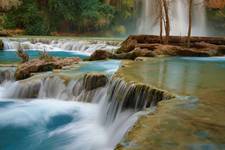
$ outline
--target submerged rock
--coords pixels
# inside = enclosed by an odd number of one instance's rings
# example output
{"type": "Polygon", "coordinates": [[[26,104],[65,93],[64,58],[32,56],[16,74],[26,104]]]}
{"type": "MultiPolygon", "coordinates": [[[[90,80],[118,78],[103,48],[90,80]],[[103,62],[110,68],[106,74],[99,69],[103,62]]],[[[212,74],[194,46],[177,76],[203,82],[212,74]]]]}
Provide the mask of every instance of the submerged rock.
{"type": "Polygon", "coordinates": [[[16,71],[15,76],[16,80],[20,80],[25,79],[30,77],[32,73],[36,73],[41,72],[51,71],[55,69],[61,69],[62,67],[71,65],[75,63],[77,63],[81,60],[78,58],[67,58],[63,59],[57,58],[53,58],[50,60],[45,60],[35,59],[28,62],[22,64],[18,66],[16,71]]]}

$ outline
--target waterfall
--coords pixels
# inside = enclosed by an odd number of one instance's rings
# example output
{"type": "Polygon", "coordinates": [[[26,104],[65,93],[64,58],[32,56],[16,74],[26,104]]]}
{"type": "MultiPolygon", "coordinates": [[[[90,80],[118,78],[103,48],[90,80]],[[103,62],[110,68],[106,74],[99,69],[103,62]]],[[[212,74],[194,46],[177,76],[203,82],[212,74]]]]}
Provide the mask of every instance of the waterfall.
{"type": "Polygon", "coordinates": [[[14,50],[19,48],[20,47],[26,50],[39,50],[54,51],[58,51],[62,50],[67,51],[77,51],[90,54],[94,52],[96,50],[107,50],[112,51],[118,48],[119,47],[119,43],[118,42],[110,41],[95,41],[75,40],[37,40],[39,39],[35,40],[14,39],[14,40],[5,39],[3,40],[4,46],[4,50],[14,50]]]}
{"type": "MultiPolygon", "coordinates": [[[[19,109],[28,107],[30,112],[30,107],[37,107],[42,110],[37,111],[39,117],[41,116],[40,111],[46,113],[45,120],[39,119],[43,121],[34,127],[38,127],[45,123],[43,122],[50,119],[46,119],[51,116],[45,109],[52,109],[52,107],[64,114],[55,118],[55,119],[60,118],[61,121],[63,118],[65,123],[70,122],[74,122],[69,125],[64,127],[56,128],[54,124],[52,125],[47,122],[47,127],[54,131],[50,132],[48,138],[59,134],[63,136],[65,134],[69,141],[66,145],[63,142],[59,147],[63,149],[80,149],[89,150],[93,147],[92,149],[104,149],[111,150],[120,142],[124,135],[133,125],[141,115],[148,113],[141,110],[155,107],[159,101],[173,98],[173,96],[167,92],[145,85],[132,83],[128,83],[119,78],[109,78],[103,75],[97,74],[88,74],[77,80],[72,80],[66,81],[57,76],[51,76],[40,78],[33,78],[21,81],[13,82],[5,81],[0,87],[0,98],[10,98],[28,100],[36,100],[25,104],[21,103],[23,107],[16,107],[12,112],[19,110],[18,115],[22,110],[19,109]],[[73,120],[71,114],[66,111],[69,106],[69,112],[74,113],[80,117],[73,120]],[[67,104],[61,103],[68,100],[67,104]],[[40,102],[42,106],[36,106],[36,104],[40,105],[40,102]]],[[[43,129],[37,129],[39,134],[32,134],[36,138],[40,138],[39,136],[45,137],[42,132],[43,129]]],[[[2,118],[0,114],[0,122],[2,118]]],[[[32,121],[36,120],[33,117],[32,121]]],[[[44,144],[39,145],[43,146],[44,144]]]]}
{"type": "Polygon", "coordinates": [[[5,70],[0,70],[0,84],[4,82],[5,81],[13,81],[14,79],[14,72],[15,74],[14,70],[7,69],[5,70]]]}
{"type": "MultiPolygon", "coordinates": [[[[138,19],[137,23],[138,29],[137,27],[137,32],[140,34],[152,34],[159,35],[159,21],[157,20],[158,16],[157,12],[159,12],[159,8],[157,6],[157,1],[155,0],[137,0],[138,4],[141,5],[140,11],[141,9],[140,19],[138,19]]],[[[171,26],[171,35],[187,35],[188,29],[188,1],[184,0],[174,0],[169,3],[170,22],[171,26]]],[[[193,25],[192,30],[193,28],[192,34],[195,35],[207,35],[206,14],[206,9],[204,5],[204,0],[196,0],[194,1],[193,12],[193,25]]]]}

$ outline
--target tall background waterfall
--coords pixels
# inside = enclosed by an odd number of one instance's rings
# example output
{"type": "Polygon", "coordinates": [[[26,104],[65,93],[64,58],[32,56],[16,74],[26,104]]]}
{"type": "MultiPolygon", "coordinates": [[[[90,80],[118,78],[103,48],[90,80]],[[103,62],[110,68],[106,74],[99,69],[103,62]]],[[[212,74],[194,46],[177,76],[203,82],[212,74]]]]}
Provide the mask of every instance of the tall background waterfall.
{"type": "MultiPolygon", "coordinates": [[[[137,0],[137,5],[139,6],[140,12],[141,13],[137,23],[137,32],[140,34],[154,34],[158,35],[159,33],[159,21],[157,21],[157,15],[156,15],[159,10],[156,6],[157,5],[155,0],[137,0]]],[[[174,35],[187,35],[188,29],[188,1],[184,0],[172,0],[169,5],[171,26],[171,34],[174,35]]],[[[194,2],[193,15],[193,35],[207,35],[206,28],[207,28],[206,17],[206,9],[204,5],[204,0],[195,0],[194,2]]]]}

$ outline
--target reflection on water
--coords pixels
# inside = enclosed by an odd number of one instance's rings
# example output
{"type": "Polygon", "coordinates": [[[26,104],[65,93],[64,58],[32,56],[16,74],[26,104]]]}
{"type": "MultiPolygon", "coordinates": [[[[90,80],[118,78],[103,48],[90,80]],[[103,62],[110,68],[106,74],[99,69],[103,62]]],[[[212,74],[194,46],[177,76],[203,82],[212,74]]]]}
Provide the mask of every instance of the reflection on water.
{"type": "Polygon", "coordinates": [[[170,90],[168,91],[174,92],[179,94],[190,95],[198,95],[202,92],[208,90],[224,90],[225,86],[223,82],[225,79],[225,67],[224,69],[225,61],[225,57],[219,58],[192,58],[194,57],[184,58],[180,57],[178,58],[166,58],[158,59],[155,61],[139,62],[144,64],[138,64],[138,66],[134,68],[136,69],[131,71],[131,74],[135,74],[139,73],[139,75],[143,81],[152,85],[154,85],[160,88],[170,90]]]}

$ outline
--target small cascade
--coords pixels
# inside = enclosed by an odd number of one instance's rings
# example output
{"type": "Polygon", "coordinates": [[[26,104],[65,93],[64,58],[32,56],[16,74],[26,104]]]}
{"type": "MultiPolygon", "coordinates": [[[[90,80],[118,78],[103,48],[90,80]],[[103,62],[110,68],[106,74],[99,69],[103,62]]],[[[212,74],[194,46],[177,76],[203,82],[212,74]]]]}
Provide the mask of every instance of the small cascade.
{"type": "Polygon", "coordinates": [[[121,112],[126,111],[130,111],[137,112],[143,110],[147,108],[154,107],[158,104],[157,103],[163,100],[167,100],[173,98],[173,96],[167,92],[143,84],[129,83],[125,82],[124,80],[115,78],[111,80],[109,84],[107,98],[105,98],[109,101],[105,101],[106,105],[104,112],[105,112],[104,123],[109,125],[110,124],[119,117],[121,112]]]}
{"type": "Polygon", "coordinates": [[[15,72],[12,70],[0,70],[0,84],[6,81],[13,81],[14,80],[14,76],[15,72]]]}
{"type": "Polygon", "coordinates": [[[22,40],[11,40],[5,39],[3,40],[4,46],[4,50],[15,50],[19,48],[20,47],[26,50],[35,50],[58,51],[77,51],[90,54],[94,52],[96,50],[107,50],[112,51],[118,48],[119,47],[119,43],[118,42],[98,41],[92,41],[72,40],[45,40],[34,40],[30,41],[21,39],[22,40]]]}
{"type": "MultiPolygon", "coordinates": [[[[69,137],[77,136],[79,140],[80,133],[84,136],[95,133],[91,130],[97,130],[101,131],[99,134],[100,139],[95,139],[94,145],[100,141],[100,146],[97,144],[98,149],[112,149],[120,142],[124,135],[133,125],[140,116],[148,112],[141,111],[155,107],[159,101],[166,100],[173,98],[174,96],[165,91],[160,90],[146,85],[133,83],[129,83],[119,78],[113,77],[115,78],[110,79],[104,75],[100,74],[91,74],[87,74],[79,80],[72,80],[66,81],[57,76],[52,76],[30,80],[30,79],[18,82],[5,82],[8,84],[1,85],[2,89],[0,87],[0,99],[1,97],[8,98],[25,99],[32,100],[29,98],[36,98],[36,100],[46,100],[46,103],[51,107],[49,100],[53,100],[53,101],[58,109],[58,102],[54,102],[54,100],[69,101],[75,101],[76,107],[83,108],[73,112],[82,113],[84,107],[85,108],[90,109],[90,115],[95,117],[85,116],[89,119],[84,122],[78,120],[73,126],[63,127],[59,132],[74,134],[69,137]],[[1,95],[7,90],[11,92],[1,95]]],[[[91,145],[78,140],[79,145],[75,141],[75,147],[90,147],[91,145]]],[[[88,115],[87,112],[80,116],[88,115]]],[[[73,146],[67,149],[72,149],[73,146]]],[[[89,140],[93,142],[93,139],[89,140]]]]}
{"type": "MultiPolygon", "coordinates": [[[[157,20],[159,17],[159,11],[158,2],[155,0],[137,0],[137,5],[140,5],[140,11],[141,13],[139,18],[141,18],[137,20],[137,30],[138,34],[152,34],[159,35],[159,21],[157,20]]],[[[174,0],[169,3],[169,7],[171,31],[171,35],[187,35],[188,29],[188,3],[187,1],[179,0],[174,0]]],[[[196,0],[195,2],[194,0],[193,13],[193,25],[192,30],[193,30],[192,34],[195,35],[207,35],[206,10],[206,9],[204,5],[204,0],[196,0]]]]}
{"type": "Polygon", "coordinates": [[[18,82],[6,82],[4,86],[5,90],[4,94],[2,96],[3,98],[18,99],[30,99],[37,98],[41,85],[40,82],[42,80],[36,80],[31,82],[27,81],[22,83],[17,81],[18,82]]]}

